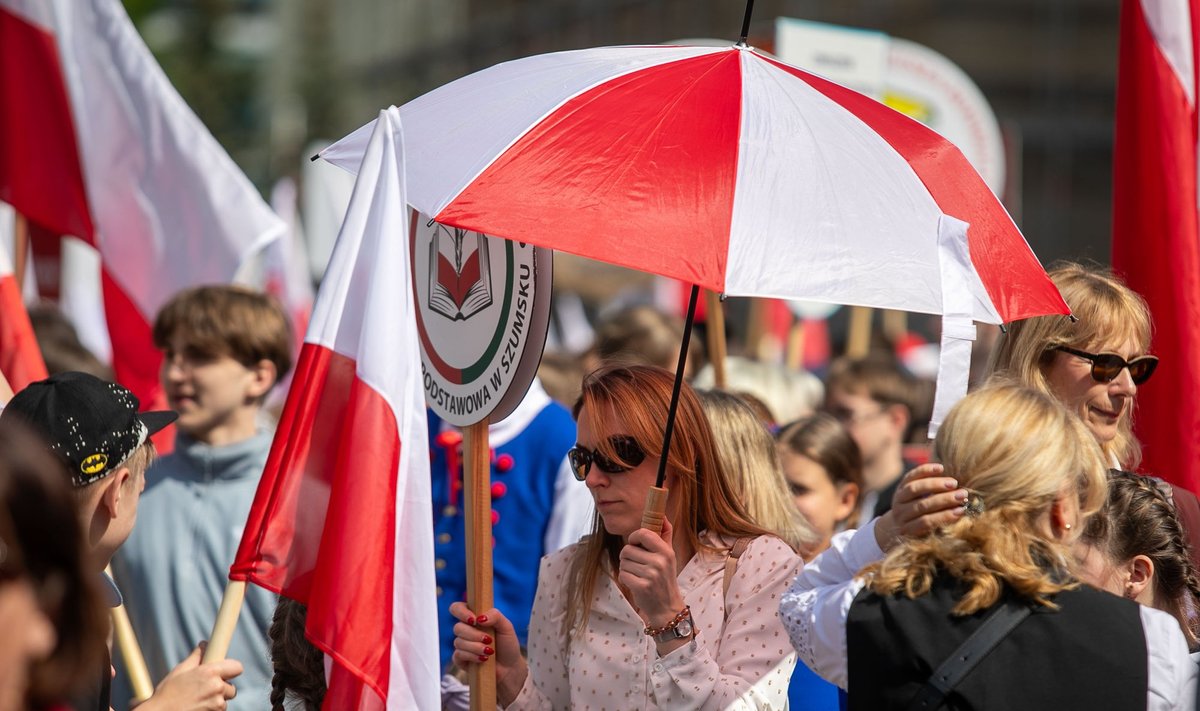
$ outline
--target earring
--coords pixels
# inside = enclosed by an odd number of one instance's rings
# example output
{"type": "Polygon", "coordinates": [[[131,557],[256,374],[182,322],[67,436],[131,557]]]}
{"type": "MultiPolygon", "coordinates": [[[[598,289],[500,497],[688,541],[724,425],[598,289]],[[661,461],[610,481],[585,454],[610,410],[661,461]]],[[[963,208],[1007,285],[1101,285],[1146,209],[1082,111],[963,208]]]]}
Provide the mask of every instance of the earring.
{"type": "Polygon", "coordinates": [[[1136,596],[1133,591],[1132,586],[1127,586],[1124,595],[1125,599],[1134,600],[1136,596]]]}
{"type": "Polygon", "coordinates": [[[1063,525],[1066,531],[1070,531],[1072,529],[1072,525],[1071,523],[1067,523],[1063,525]]]}

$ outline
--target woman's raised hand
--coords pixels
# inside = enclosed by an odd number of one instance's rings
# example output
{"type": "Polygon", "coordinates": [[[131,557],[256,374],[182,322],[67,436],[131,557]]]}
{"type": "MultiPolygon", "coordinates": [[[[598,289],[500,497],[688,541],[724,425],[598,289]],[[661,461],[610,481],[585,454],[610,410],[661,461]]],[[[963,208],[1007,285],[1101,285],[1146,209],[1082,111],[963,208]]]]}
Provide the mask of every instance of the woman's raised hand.
{"type": "Polygon", "coordinates": [[[641,527],[629,535],[627,542],[620,552],[618,581],[630,594],[633,603],[648,626],[661,626],[669,622],[681,611],[685,604],[678,586],[675,553],[672,543],[673,531],[670,521],[664,518],[661,534],[641,527]]]}
{"type": "Polygon", "coordinates": [[[496,660],[496,675],[497,699],[503,707],[511,704],[519,693],[528,675],[528,667],[520,649],[520,643],[512,623],[498,610],[494,608],[478,616],[462,602],[453,602],[448,610],[459,622],[454,625],[455,638],[453,660],[460,668],[467,669],[472,665],[484,662],[494,655],[496,660]]]}
{"type": "Polygon", "coordinates": [[[904,475],[895,493],[891,509],[876,522],[875,531],[876,540],[882,549],[886,551],[896,544],[902,537],[913,537],[925,535],[962,517],[968,493],[965,489],[958,488],[958,482],[953,478],[944,476],[944,467],[937,463],[930,463],[915,468],[904,475]]]}

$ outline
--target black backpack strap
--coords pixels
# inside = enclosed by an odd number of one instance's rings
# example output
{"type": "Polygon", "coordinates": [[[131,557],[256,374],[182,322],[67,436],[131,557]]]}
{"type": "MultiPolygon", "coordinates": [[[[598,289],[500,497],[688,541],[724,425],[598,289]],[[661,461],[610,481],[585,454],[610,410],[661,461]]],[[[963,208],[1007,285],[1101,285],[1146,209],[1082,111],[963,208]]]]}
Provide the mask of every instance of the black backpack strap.
{"type": "Polygon", "coordinates": [[[1026,618],[1031,612],[1030,607],[1010,598],[993,611],[979,628],[964,641],[933,673],[908,706],[909,711],[938,709],[947,695],[976,667],[978,663],[1026,618]]]}

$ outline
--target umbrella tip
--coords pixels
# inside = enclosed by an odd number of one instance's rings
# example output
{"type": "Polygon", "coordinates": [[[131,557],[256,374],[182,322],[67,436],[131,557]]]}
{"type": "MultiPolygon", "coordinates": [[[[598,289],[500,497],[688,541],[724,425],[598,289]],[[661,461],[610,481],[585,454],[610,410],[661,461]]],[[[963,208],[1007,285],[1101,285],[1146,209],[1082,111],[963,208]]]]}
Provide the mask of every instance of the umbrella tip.
{"type": "Polygon", "coordinates": [[[319,153],[312,155],[310,159],[310,162],[314,162],[318,160],[321,156],[321,155],[322,154],[319,153]]]}
{"type": "Polygon", "coordinates": [[[749,33],[749,29],[753,10],[754,0],[747,0],[740,36],[739,40],[736,46],[743,47],[747,46],[746,41],[749,33]]]}

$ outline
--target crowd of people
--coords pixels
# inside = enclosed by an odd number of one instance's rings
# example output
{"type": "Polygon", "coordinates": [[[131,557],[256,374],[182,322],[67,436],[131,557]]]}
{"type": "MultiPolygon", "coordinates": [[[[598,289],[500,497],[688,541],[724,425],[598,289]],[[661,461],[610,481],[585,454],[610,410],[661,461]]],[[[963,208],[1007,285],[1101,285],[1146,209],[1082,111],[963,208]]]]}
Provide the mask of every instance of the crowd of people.
{"type": "MultiPolygon", "coordinates": [[[[511,417],[490,426],[496,606],[481,611],[466,604],[461,431],[429,414],[436,576],[444,709],[468,709],[467,671],[494,659],[498,702],[503,708],[560,709],[1196,709],[1200,669],[1200,504],[1193,493],[1144,471],[1132,425],[1137,391],[1155,373],[1150,315],[1143,300],[1109,272],[1068,264],[1049,272],[1075,317],[1043,316],[1007,325],[981,382],[949,412],[924,464],[920,446],[927,392],[890,352],[836,360],[818,377],[747,359],[724,389],[716,389],[698,351],[693,352],[668,448],[663,440],[682,331],[677,319],[642,305],[602,317],[588,353],[549,359],[511,417]],[[666,495],[661,531],[642,519],[662,464],[666,495]]],[[[137,709],[320,709],[325,688],[323,655],[304,639],[305,606],[251,586],[227,661],[202,663],[201,656],[272,440],[268,395],[292,365],[289,322],[273,299],[242,287],[212,286],[182,291],[158,314],[153,331],[170,411],[148,412],[47,315],[56,335],[43,344],[63,371],[7,397],[0,420],[0,709],[127,709],[136,696],[120,655],[111,649],[108,610],[124,605],[156,686],[137,709]],[[174,451],[159,458],[150,436],[174,424],[174,451]]]]}

